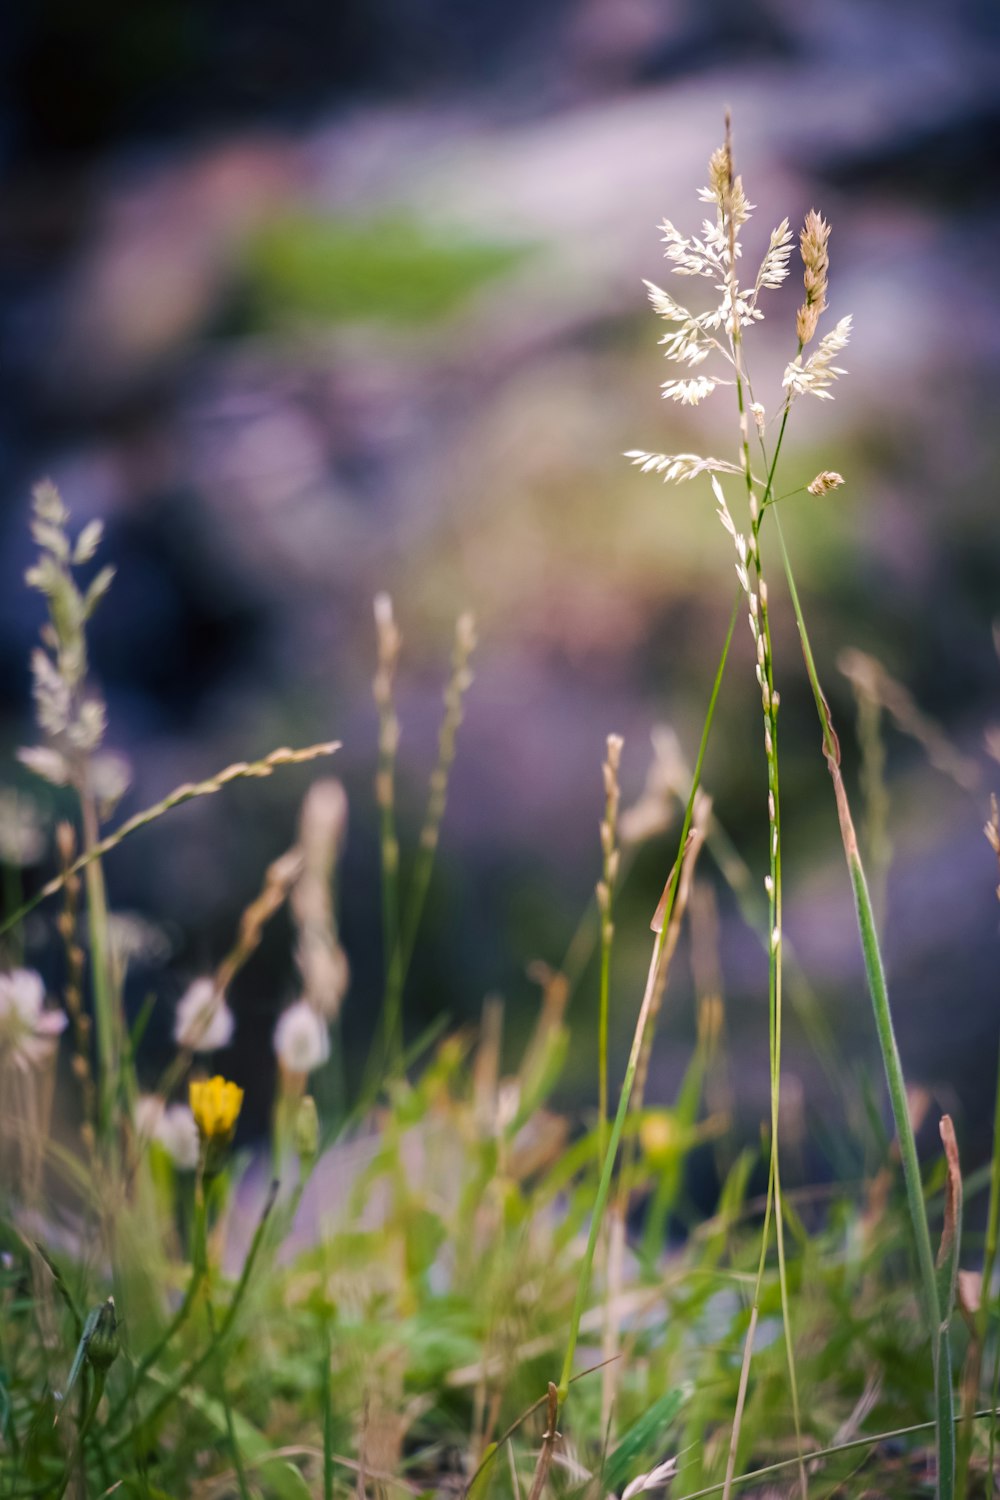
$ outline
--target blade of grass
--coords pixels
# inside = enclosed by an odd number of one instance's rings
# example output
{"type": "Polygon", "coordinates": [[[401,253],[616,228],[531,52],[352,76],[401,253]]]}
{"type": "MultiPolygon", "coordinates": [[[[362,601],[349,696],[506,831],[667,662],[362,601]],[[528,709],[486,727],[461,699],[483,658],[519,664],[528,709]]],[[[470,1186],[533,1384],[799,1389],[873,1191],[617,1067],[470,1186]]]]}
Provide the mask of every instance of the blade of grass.
{"type": "Polygon", "coordinates": [[[954,1493],[954,1428],[950,1349],[946,1330],[942,1333],[942,1317],[918,1156],[908,1109],[905,1080],[894,1029],[889,996],[868,887],[840,766],[840,749],[827,700],[821,688],[789,556],[777,511],[774,521],[808,675],[822,731],[823,752],[833,784],[842,840],[853,889],[864,963],[903,1167],[904,1181],[916,1249],[922,1306],[933,1350],[938,1446],[938,1493],[941,1500],[952,1500],[954,1493]]]}

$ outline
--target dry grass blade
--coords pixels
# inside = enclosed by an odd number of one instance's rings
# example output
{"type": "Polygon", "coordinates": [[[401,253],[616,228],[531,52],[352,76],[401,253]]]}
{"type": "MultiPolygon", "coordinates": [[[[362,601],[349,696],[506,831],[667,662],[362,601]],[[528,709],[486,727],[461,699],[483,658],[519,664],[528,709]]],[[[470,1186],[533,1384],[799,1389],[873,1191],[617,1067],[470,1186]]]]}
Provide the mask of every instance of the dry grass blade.
{"type": "Polygon", "coordinates": [[[44,900],[58,893],[70,878],[117,847],[125,838],[182,804],[201,797],[215,794],[233,781],[244,779],[259,779],[269,776],[281,766],[302,764],[334,753],[341,748],[341,741],[322,742],[299,750],[282,747],[255,762],[236,762],[210,778],[199,782],[181,784],[159,802],[132,816],[41,888],[32,899],[0,923],[0,936],[4,935],[44,900]]]}
{"type": "Polygon", "coordinates": [[[554,1382],[550,1381],[548,1385],[547,1400],[547,1421],[529,1495],[529,1500],[539,1500],[543,1492],[552,1460],[555,1444],[559,1436],[557,1425],[559,1407],[558,1390],[554,1382]]]}

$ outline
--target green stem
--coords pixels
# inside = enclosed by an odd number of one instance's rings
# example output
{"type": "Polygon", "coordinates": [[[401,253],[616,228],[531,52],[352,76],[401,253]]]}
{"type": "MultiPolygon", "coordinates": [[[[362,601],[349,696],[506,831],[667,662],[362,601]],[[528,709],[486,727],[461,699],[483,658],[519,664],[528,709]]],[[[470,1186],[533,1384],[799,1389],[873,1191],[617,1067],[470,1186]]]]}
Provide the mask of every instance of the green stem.
{"type": "Polygon", "coordinates": [[[833,782],[843,842],[853,889],[864,963],[900,1151],[907,1199],[916,1249],[923,1311],[933,1350],[938,1461],[938,1494],[941,1500],[952,1500],[954,1493],[955,1442],[950,1347],[947,1324],[943,1322],[916,1143],[908,1107],[905,1080],[895,1035],[885,975],[870,897],[841,773],[839,746],[825,695],[822,691],[780,522],[775,512],[775,525],[808,675],[822,729],[824,752],[833,782]]]}
{"type": "Polygon", "coordinates": [[[109,1418],[109,1426],[113,1426],[128,1404],[135,1399],[145,1375],[161,1356],[189,1316],[207,1268],[207,1208],[203,1186],[199,1181],[195,1194],[195,1216],[192,1226],[192,1262],[191,1275],[182,1302],[157,1341],[140,1360],[127,1391],[116,1403],[109,1418]]]}
{"type": "MultiPolygon", "coordinates": [[[[229,1305],[216,1333],[199,1355],[187,1363],[174,1381],[140,1420],[143,1426],[151,1426],[196,1376],[226,1337],[232,1327],[245,1294],[254,1265],[264,1240],[265,1232],[276,1200],[279,1184],[275,1180],[270,1187],[238,1282],[229,1305]]],[[[118,1451],[133,1435],[130,1428],[117,1437],[109,1446],[109,1452],[118,1451]]]]}
{"type": "Polygon", "coordinates": [[[323,1358],[321,1386],[323,1405],[323,1500],[333,1500],[334,1488],[333,1426],[333,1412],[331,1366],[332,1354],[330,1325],[329,1318],[324,1317],[323,1358]]]}
{"type": "Polygon", "coordinates": [[[658,966],[665,935],[668,930],[697,792],[718,698],[742,597],[740,590],[735,600],[706,715],[678,846],[678,854],[664,912],[661,928],[656,938],[645,991],[636,1026],[630,1055],[620,1094],[617,1112],[612,1127],[593,1209],[587,1243],[579,1275],[571,1318],[570,1331],[558,1391],[559,1406],[564,1403],[570,1382],[580,1324],[589,1287],[594,1256],[609,1195],[615,1161],[623,1130],[649,1012],[655,992],[658,966]]]}
{"type": "MultiPolygon", "coordinates": [[[[756,502],[750,454],[748,414],[745,407],[741,325],[737,315],[736,256],[736,229],[731,213],[729,217],[729,286],[732,309],[731,343],[738,405],[743,468],[752,532],[751,555],[756,574],[759,623],[754,645],[763,645],[763,670],[762,695],[765,718],[765,744],[769,801],[769,1037],[771,1113],[771,1181],[774,1195],[779,1284],[784,1338],[797,1447],[802,1453],[802,1431],[785,1252],[779,1154],[782,1012],[782,888],[780,801],[777,697],[774,684],[774,660],[766,588],[760,556],[760,527],[772,490],[791,405],[787,399],[760,506],[756,502]]],[[[808,1488],[805,1465],[799,1460],[800,1497],[805,1500],[808,1488]]],[[[764,1237],[761,1267],[767,1243],[764,1237]]],[[[752,1346],[752,1337],[747,1343],[748,1356],[752,1346]]],[[[759,1299],[759,1279],[755,1313],[759,1299]]]]}
{"type": "Polygon", "coordinates": [[[118,1081],[118,1064],[120,1045],[120,1024],[111,972],[111,951],[106,891],[101,860],[92,856],[99,843],[99,828],[94,798],[86,786],[80,790],[84,843],[86,891],[98,1067],[98,1120],[100,1132],[106,1139],[113,1128],[118,1081]]]}
{"type": "Polygon", "coordinates": [[[95,1369],[93,1373],[94,1384],[91,1399],[78,1431],[73,1450],[68,1459],[59,1486],[52,1492],[51,1500],[61,1500],[69,1484],[77,1458],[83,1454],[83,1446],[95,1418],[105,1385],[106,1375],[104,1371],[95,1369]]]}
{"type": "Polygon", "coordinates": [[[221,1403],[223,1408],[229,1445],[237,1478],[241,1500],[250,1500],[240,1447],[236,1435],[233,1415],[226,1388],[224,1363],[219,1355],[219,1337],[211,1297],[206,1294],[206,1309],[210,1333],[217,1358],[217,1370],[221,1403]]]}

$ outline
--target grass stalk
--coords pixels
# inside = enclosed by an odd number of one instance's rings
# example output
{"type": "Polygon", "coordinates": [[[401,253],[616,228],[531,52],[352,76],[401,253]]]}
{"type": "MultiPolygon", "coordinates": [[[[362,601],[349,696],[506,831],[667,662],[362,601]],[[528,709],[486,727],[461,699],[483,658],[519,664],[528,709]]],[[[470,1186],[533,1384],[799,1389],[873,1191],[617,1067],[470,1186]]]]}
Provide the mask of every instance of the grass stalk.
{"type": "Polygon", "coordinates": [[[399,721],[395,709],[394,684],[401,640],[395,621],[390,597],[383,593],[376,597],[374,606],[377,644],[377,663],[373,689],[379,723],[375,792],[379,818],[383,950],[386,975],[383,1011],[383,1045],[386,1062],[398,1073],[402,1052],[401,1015],[402,984],[399,918],[400,902],[400,854],[396,823],[396,755],[399,739],[399,721]]]}
{"type": "MultiPolygon", "coordinates": [[[[227,1336],[234,1323],[245,1294],[256,1261],[263,1244],[270,1217],[276,1201],[279,1185],[278,1181],[273,1181],[266,1197],[240,1276],[225,1314],[205,1348],[185,1365],[173,1382],[148,1411],[140,1416],[137,1426],[150,1427],[195,1378],[227,1336]]],[[[109,1444],[109,1452],[115,1452],[133,1437],[134,1430],[129,1428],[109,1444]]]]}
{"type": "MultiPolygon", "coordinates": [[[[1000,1236],[1000,1057],[998,1057],[998,1074],[995,1098],[989,1199],[983,1257],[979,1306],[975,1315],[963,1409],[963,1421],[957,1446],[955,1491],[957,1500],[965,1500],[974,1429],[968,1418],[978,1396],[982,1373],[982,1362],[994,1305],[992,1285],[1000,1236]]],[[[989,1430],[989,1474],[994,1474],[996,1415],[994,1411],[989,1430]]]]}
{"type": "Polygon", "coordinates": [[[95,801],[85,785],[81,790],[81,803],[84,855],[89,856],[85,868],[86,908],[90,945],[91,973],[97,1052],[97,1125],[99,1138],[107,1139],[114,1128],[119,1083],[118,1072],[121,1047],[121,1017],[111,967],[111,951],[106,890],[101,859],[94,853],[99,843],[99,828],[95,801]]]}
{"type": "Polygon", "coordinates": [[[615,1161],[622,1135],[650,1009],[653,1002],[660,957],[672,912],[706,752],[742,596],[738,592],[731,614],[708,705],[681,831],[673,877],[665,894],[663,921],[655,940],[643,999],[637,1020],[630,1054],[593,1207],[588,1238],[578,1278],[564,1360],[558,1390],[559,1407],[566,1401],[581,1320],[589,1288],[594,1257],[609,1196],[615,1161]]]}
{"type": "Polygon", "coordinates": [[[135,1398],[146,1375],[162,1356],[189,1317],[207,1269],[207,1205],[203,1189],[199,1185],[195,1194],[195,1215],[191,1230],[192,1254],[191,1274],[182,1301],[157,1340],[142,1357],[133,1374],[127,1390],[115,1404],[109,1418],[109,1426],[113,1426],[125,1409],[135,1398]]]}
{"type": "MultiPolygon", "coordinates": [[[[763,496],[759,502],[756,496],[750,454],[749,419],[745,394],[748,381],[743,359],[741,323],[736,275],[737,257],[731,129],[727,115],[725,153],[729,181],[726,218],[729,239],[728,282],[730,305],[729,331],[739,419],[741,458],[753,539],[749,551],[756,578],[756,609],[751,595],[751,628],[757,650],[757,673],[762,699],[768,790],[769,841],[769,1028],[771,1131],[771,1184],[773,1188],[782,1320],[797,1448],[802,1453],[802,1431],[784,1241],[779,1151],[782,1015],[782,888],[778,715],[779,697],[775,690],[773,647],[768,606],[768,592],[761,561],[760,530],[783,441],[789,407],[787,400],[763,496]]],[[[800,1462],[799,1477],[802,1500],[808,1495],[806,1469],[800,1462]]],[[[761,1262],[766,1250],[766,1231],[761,1262]]]]}
{"type": "Polygon", "coordinates": [[[905,1079],[896,1040],[888,992],[871,901],[840,766],[840,750],[829,706],[820,684],[789,557],[777,512],[774,521],[808,675],[821,725],[824,755],[833,784],[843,845],[853,889],[864,964],[903,1167],[904,1181],[917,1258],[921,1301],[933,1351],[938,1462],[938,1500],[953,1500],[955,1475],[955,1445],[950,1347],[942,1315],[916,1143],[908,1108],[905,1079]]]}

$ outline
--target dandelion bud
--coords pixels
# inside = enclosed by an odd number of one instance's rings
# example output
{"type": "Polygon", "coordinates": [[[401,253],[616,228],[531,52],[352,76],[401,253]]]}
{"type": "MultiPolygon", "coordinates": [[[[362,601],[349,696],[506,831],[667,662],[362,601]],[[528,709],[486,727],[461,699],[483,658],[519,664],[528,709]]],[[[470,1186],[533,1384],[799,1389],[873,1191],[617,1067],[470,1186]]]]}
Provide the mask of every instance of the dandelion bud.
{"type": "Polygon", "coordinates": [[[86,1348],[88,1362],[100,1374],[105,1374],[119,1354],[120,1344],[114,1298],[110,1296],[100,1308],[86,1348]]]}
{"type": "Polygon", "coordinates": [[[312,1095],[305,1094],[299,1102],[294,1125],[294,1142],[295,1150],[303,1167],[311,1166],[318,1154],[319,1142],[319,1120],[315,1101],[312,1095]]]}

